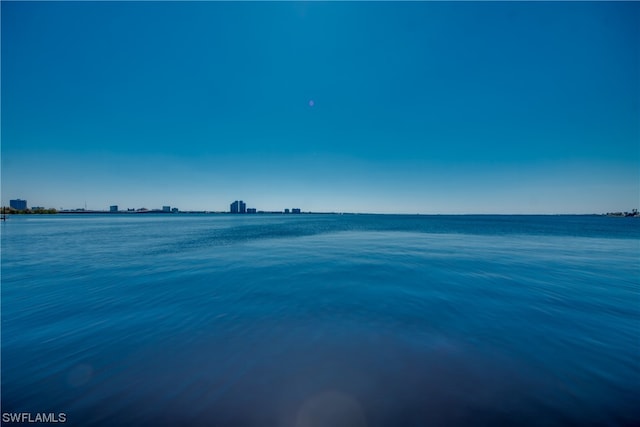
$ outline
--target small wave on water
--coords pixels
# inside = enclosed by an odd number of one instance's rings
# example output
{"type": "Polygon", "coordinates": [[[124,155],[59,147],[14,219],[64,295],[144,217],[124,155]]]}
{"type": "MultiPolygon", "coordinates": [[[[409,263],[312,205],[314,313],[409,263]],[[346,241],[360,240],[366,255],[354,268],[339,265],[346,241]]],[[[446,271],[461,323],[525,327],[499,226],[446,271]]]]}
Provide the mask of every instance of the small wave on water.
{"type": "Polygon", "coordinates": [[[623,227],[609,221],[613,218],[589,217],[562,217],[555,221],[559,217],[535,216],[494,216],[490,215],[460,216],[380,215],[305,215],[296,217],[277,216],[262,218],[258,217],[255,221],[243,221],[239,224],[224,222],[216,222],[202,223],[197,232],[181,236],[173,235],[171,241],[161,247],[154,247],[151,253],[176,252],[210,246],[225,246],[265,239],[289,239],[298,237],[349,231],[400,232],[439,234],[486,235],[557,236],[624,238],[640,238],[640,228],[634,219],[613,219],[627,222],[623,227]],[[603,224],[596,222],[605,220],[603,224]]]}

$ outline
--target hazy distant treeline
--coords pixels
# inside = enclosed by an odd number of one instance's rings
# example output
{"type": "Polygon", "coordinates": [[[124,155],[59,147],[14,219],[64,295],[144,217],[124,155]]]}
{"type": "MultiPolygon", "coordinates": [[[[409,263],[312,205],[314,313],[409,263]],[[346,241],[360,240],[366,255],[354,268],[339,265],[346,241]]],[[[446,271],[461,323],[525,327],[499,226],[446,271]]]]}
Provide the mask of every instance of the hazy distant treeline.
{"type": "Polygon", "coordinates": [[[45,209],[46,208],[29,209],[19,210],[14,208],[8,207],[2,207],[2,213],[11,214],[54,214],[58,213],[55,208],[51,208],[45,209]]]}

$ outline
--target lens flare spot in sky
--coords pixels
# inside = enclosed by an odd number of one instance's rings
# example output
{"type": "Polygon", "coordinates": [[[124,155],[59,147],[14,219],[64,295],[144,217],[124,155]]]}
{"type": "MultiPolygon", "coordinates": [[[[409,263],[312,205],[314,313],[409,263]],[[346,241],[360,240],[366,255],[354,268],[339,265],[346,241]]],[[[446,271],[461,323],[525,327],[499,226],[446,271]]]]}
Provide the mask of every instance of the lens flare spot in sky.
{"type": "Polygon", "coordinates": [[[310,107],[313,107],[315,104],[314,100],[309,100],[309,103],[308,103],[310,107]]]}

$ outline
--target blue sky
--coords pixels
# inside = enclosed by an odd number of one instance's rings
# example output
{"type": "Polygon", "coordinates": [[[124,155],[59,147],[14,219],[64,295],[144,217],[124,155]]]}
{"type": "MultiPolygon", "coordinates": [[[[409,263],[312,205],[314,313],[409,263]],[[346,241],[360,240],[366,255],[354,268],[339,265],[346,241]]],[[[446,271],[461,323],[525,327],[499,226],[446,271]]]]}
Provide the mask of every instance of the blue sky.
{"type": "Polygon", "coordinates": [[[640,3],[571,2],[346,2],[189,2],[2,2],[2,114],[2,204],[13,198],[27,199],[30,206],[105,209],[113,203],[125,208],[172,206],[196,210],[227,210],[231,201],[241,199],[257,209],[280,210],[290,206],[315,211],[403,213],[595,213],[636,208],[640,205],[640,3]]]}

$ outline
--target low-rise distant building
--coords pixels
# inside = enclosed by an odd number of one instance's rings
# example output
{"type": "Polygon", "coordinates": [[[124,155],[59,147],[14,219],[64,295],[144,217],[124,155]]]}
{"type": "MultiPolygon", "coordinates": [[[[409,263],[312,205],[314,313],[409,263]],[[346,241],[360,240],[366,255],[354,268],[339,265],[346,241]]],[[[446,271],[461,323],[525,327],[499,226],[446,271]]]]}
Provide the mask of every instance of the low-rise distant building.
{"type": "Polygon", "coordinates": [[[250,214],[254,214],[258,212],[257,211],[256,208],[247,208],[246,212],[250,214]]]}
{"type": "Polygon", "coordinates": [[[18,199],[13,199],[15,200],[10,200],[10,207],[14,209],[21,210],[26,210],[27,208],[27,202],[26,200],[18,199]]]}
{"type": "Polygon", "coordinates": [[[289,214],[290,213],[290,209],[286,208],[285,207],[284,212],[285,214],[289,214]]]}
{"type": "Polygon", "coordinates": [[[171,209],[171,212],[174,213],[178,213],[179,211],[179,209],[175,207],[171,209]]]}
{"type": "Polygon", "coordinates": [[[297,208],[292,208],[292,213],[295,214],[299,214],[301,213],[301,209],[297,208]]]}
{"type": "Polygon", "coordinates": [[[118,212],[118,205],[111,205],[109,211],[112,212],[118,212]]]}
{"type": "Polygon", "coordinates": [[[32,209],[30,210],[34,211],[41,210],[45,210],[45,208],[40,206],[35,206],[30,208],[32,209]]]}
{"type": "Polygon", "coordinates": [[[162,211],[167,213],[171,212],[171,207],[169,206],[163,206],[162,209],[162,211]]]}

